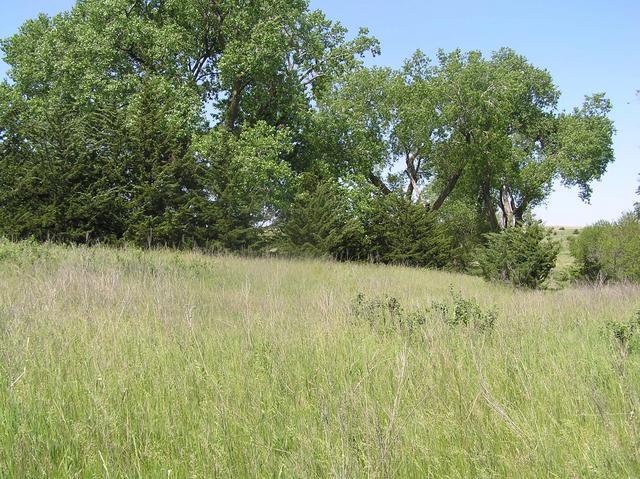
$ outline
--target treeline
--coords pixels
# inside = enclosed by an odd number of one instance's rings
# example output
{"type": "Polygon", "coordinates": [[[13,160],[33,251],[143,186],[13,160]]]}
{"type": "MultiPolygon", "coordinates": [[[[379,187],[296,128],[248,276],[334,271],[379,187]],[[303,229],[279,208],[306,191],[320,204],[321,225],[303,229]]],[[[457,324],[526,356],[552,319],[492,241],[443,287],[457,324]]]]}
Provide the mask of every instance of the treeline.
{"type": "Polygon", "coordinates": [[[80,243],[132,243],[145,246],[199,247],[235,251],[265,251],[465,269],[474,261],[472,253],[487,233],[522,225],[528,212],[546,199],[555,180],[579,187],[583,198],[589,199],[591,182],[600,178],[613,158],[610,103],[602,93],[586,97],[583,105],[569,112],[558,110],[559,91],[547,71],[534,66],[511,49],[501,49],[487,58],[478,52],[440,52],[433,61],[418,51],[399,69],[365,67],[364,58],[380,54],[380,43],[364,29],[352,37],[340,23],[328,19],[322,12],[310,10],[307,0],[79,0],[71,12],[30,20],[1,45],[9,79],[0,85],[0,236],[80,243]]]}

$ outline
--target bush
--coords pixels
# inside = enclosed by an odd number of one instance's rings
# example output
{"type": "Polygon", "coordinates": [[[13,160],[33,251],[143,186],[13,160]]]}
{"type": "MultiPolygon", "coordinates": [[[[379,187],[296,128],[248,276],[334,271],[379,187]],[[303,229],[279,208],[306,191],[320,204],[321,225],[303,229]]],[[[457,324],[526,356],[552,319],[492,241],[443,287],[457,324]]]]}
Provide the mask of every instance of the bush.
{"type": "Polygon", "coordinates": [[[477,209],[475,205],[469,204],[463,201],[455,200],[446,202],[442,208],[438,211],[438,218],[446,228],[451,244],[449,254],[448,267],[455,270],[467,272],[473,269],[477,264],[477,259],[475,253],[476,249],[482,242],[482,235],[484,228],[484,218],[477,209]]]}
{"type": "Polygon", "coordinates": [[[361,293],[357,295],[352,308],[352,311],[356,319],[367,322],[371,328],[377,332],[385,334],[393,332],[398,332],[411,333],[426,323],[427,317],[426,311],[406,311],[401,305],[397,298],[390,296],[368,299],[361,293]]]}
{"type": "Polygon", "coordinates": [[[640,219],[634,213],[627,213],[619,221],[612,223],[603,221],[581,230],[578,236],[574,237],[570,246],[571,252],[577,263],[577,269],[579,277],[591,281],[629,281],[640,282],[640,219]]]}
{"type": "Polygon", "coordinates": [[[533,222],[528,224],[506,229],[499,233],[486,234],[487,244],[479,250],[479,261],[483,276],[488,280],[509,282],[518,287],[537,288],[545,281],[554,267],[559,250],[559,244],[551,239],[551,233],[539,223],[533,222]]]}
{"type": "Polygon", "coordinates": [[[468,327],[483,332],[488,332],[493,329],[497,319],[497,313],[493,310],[484,310],[474,299],[466,298],[460,293],[452,290],[450,302],[433,302],[431,309],[419,309],[408,311],[401,304],[397,298],[390,296],[368,299],[361,293],[357,295],[352,307],[352,313],[357,320],[367,323],[373,330],[381,334],[398,333],[412,334],[427,323],[428,318],[433,318],[442,320],[451,327],[468,327]]]}
{"type": "Polygon", "coordinates": [[[320,184],[311,191],[300,194],[289,210],[285,218],[279,227],[276,245],[281,252],[296,256],[307,256],[316,257],[327,256],[342,260],[354,260],[366,258],[367,254],[364,229],[348,199],[346,192],[337,183],[328,181],[320,184]]]}
{"type": "Polygon", "coordinates": [[[12,242],[4,238],[0,237],[0,266],[4,264],[10,264],[16,266],[21,267],[39,262],[50,261],[52,257],[50,250],[46,245],[39,243],[33,239],[16,242],[12,242]]]}
{"type": "Polygon", "coordinates": [[[365,229],[369,246],[369,255],[371,260],[387,264],[398,264],[410,266],[443,268],[449,263],[451,244],[446,228],[424,205],[412,203],[403,196],[394,194],[376,196],[372,201],[370,207],[363,216],[365,229]]]}

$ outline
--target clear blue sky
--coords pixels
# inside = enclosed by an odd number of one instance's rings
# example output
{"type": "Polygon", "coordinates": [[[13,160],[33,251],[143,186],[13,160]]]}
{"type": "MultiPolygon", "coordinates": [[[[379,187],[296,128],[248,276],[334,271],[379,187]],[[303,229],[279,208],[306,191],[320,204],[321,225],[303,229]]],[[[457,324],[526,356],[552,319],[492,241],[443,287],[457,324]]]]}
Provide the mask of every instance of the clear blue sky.
{"type": "MultiPolygon", "coordinates": [[[[338,19],[351,29],[366,25],[382,42],[382,55],[374,63],[397,66],[418,47],[432,57],[439,48],[447,50],[458,48],[465,50],[478,49],[488,53],[505,45],[526,56],[534,65],[548,69],[562,92],[561,107],[566,110],[580,104],[585,94],[606,91],[615,106],[612,115],[616,125],[615,149],[616,159],[601,182],[595,184],[591,205],[584,204],[578,199],[577,192],[558,187],[545,206],[535,212],[549,224],[581,226],[602,219],[616,219],[638,199],[635,194],[640,170],[640,97],[635,94],[640,88],[640,0],[611,0],[607,2],[591,0],[559,0],[515,1],[511,0],[434,2],[417,0],[311,0],[314,8],[323,9],[331,19],[338,19]]],[[[52,14],[71,7],[74,0],[0,0],[0,38],[14,33],[23,21],[41,12],[52,14]]],[[[0,64],[0,75],[4,75],[6,65],[0,64]]]]}

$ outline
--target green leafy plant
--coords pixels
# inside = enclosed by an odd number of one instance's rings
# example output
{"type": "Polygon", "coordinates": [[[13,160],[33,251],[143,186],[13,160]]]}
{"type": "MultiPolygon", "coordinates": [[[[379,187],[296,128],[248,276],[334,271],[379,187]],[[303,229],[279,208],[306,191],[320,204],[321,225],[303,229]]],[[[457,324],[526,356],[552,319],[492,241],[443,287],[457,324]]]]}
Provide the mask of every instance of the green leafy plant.
{"type": "Polygon", "coordinates": [[[628,321],[609,321],[607,324],[607,329],[613,337],[618,348],[625,354],[640,352],[640,311],[638,311],[632,319],[628,321]]]}
{"type": "Polygon", "coordinates": [[[572,239],[570,246],[571,252],[577,263],[578,276],[588,281],[606,282],[611,281],[640,281],[640,228],[640,218],[632,213],[628,213],[619,220],[613,223],[603,221],[582,229],[578,235],[572,239]]]}
{"type": "Polygon", "coordinates": [[[434,302],[431,309],[436,313],[438,317],[452,327],[462,326],[463,327],[472,327],[480,331],[491,331],[494,327],[497,320],[497,314],[495,310],[491,309],[483,309],[474,298],[466,298],[459,292],[452,290],[449,303],[439,302],[434,302]]]}
{"type": "Polygon", "coordinates": [[[360,321],[364,321],[369,324],[371,328],[379,332],[388,333],[393,331],[411,333],[426,323],[427,319],[427,315],[426,311],[406,311],[401,305],[398,299],[392,296],[386,296],[379,298],[374,298],[368,299],[360,292],[355,299],[352,308],[353,313],[356,319],[360,321]]]}

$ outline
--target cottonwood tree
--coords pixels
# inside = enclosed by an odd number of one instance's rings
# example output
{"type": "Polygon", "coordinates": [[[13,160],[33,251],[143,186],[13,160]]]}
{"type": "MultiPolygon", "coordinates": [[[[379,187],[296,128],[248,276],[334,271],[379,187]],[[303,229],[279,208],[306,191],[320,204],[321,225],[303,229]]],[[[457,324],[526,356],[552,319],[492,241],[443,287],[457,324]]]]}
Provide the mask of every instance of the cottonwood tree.
{"type": "Polygon", "coordinates": [[[521,221],[525,212],[546,199],[555,180],[580,187],[582,199],[588,200],[591,191],[589,185],[600,178],[613,158],[612,146],[613,125],[607,116],[612,106],[602,93],[587,97],[583,106],[569,113],[559,112],[557,108],[559,93],[548,72],[530,65],[525,58],[508,49],[501,49],[486,60],[479,52],[440,52],[435,64],[418,51],[401,70],[375,68],[360,70],[346,77],[334,87],[334,94],[320,106],[325,129],[334,135],[328,143],[337,145],[332,153],[344,158],[345,170],[365,177],[385,193],[402,187],[408,197],[434,211],[438,211],[453,194],[481,207],[487,223],[495,230],[500,226],[496,214],[500,210],[502,227],[511,226],[521,221]],[[391,175],[386,183],[382,174],[396,165],[403,165],[402,177],[391,175]]]}

